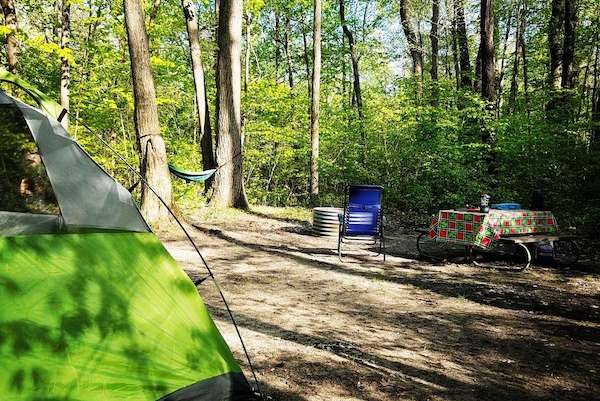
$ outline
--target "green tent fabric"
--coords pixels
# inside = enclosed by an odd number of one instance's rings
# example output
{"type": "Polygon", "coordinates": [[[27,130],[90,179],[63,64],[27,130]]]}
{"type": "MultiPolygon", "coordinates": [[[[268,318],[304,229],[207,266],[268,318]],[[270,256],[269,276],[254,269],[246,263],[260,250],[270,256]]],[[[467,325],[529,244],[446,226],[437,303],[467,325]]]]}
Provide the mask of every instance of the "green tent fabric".
{"type": "Polygon", "coordinates": [[[10,172],[8,179],[0,179],[0,194],[31,196],[23,182],[29,178],[39,186],[45,176],[56,196],[43,198],[57,203],[56,214],[36,211],[38,203],[9,201],[10,197],[0,196],[0,400],[5,401],[103,401],[108,400],[147,401],[241,401],[254,399],[251,388],[198,294],[195,286],[149,229],[127,191],[106,174],[68,135],[52,116],[8,96],[0,90],[0,158],[18,157],[20,148],[10,151],[11,135],[23,141],[22,130],[29,129],[29,138],[34,141],[47,175],[32,178],[29,163],[10,172]]]}
{"type": "Polygon", "coordinates": [[[0,80],[15,85],[24,91],[39,105],[40,109],[47,113],[53,118],[58,119],[65,113],[65,109],[59,104],[53,100],[48,96],[27,82],[2,68],[0,68],[0,80]]]}

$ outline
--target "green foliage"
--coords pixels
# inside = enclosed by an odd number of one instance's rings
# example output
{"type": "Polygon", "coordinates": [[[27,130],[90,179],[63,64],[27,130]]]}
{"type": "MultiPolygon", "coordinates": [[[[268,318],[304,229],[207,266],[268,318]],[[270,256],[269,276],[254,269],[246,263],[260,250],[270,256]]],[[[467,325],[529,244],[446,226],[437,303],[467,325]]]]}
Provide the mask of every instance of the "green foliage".
{"type": "MultiPolygon", "coordinates": [[[[599,30],[597,1],[580,1],[576,56],[579,61],[577,88],[561,93],[565,101],[552,113],[546,107],[552,93],[547,83],[549,2],[535,1],[528,5],[526,41],[527,45],[528,91],[524,86],[523,70],[517,71],[517,95],[511,104],[509,94],[513,65],[515,6],[510,0],[495,0],[497,53],[499,58],[510,13],[512,17],[498,117],[484,111],[485,106],[476,92],[456,90],[448,16],[443,1],[440,32],[439,83],[430,82],[429,32],[430,0],[412,2],[425,50],[424,95],[418,96],[410,68],[405,41],[399,25],[397,3],[384,1],[346,0],[347,21],[357,40],[365,116],[361,121],[352,100],[352,75],[347,40],[343,42],[337,1],[323,1],[323,61],[321,103],[320,204],[341,206],[345,185],[352,183],[383,184],[386,189],[386,207],[403,213],[408,218],[422,218],[436,209],[477,203],[482,193],[491,193],[494,201],[517,201],[527,204],[533,189],[544,186],[548,205],[567,224],[589,224],[600,219],[600,156],[590,150],[590,102],[599,30]],[[495,156],[497,180],[488,175],[489,158],[495,156]],[[481,144],[482,129],[493,133],[492,144],[481,144]],[[583,81],[587,65],[587,82],[583,81]]],[[[242,105],[244,139],[244,182],[251,204],[309,206],[308,179],[310,156],[308,74],[304,60],[312,61],[312,0],[245,2],[252,17],[248,92],[243,94],[242,105]],[[283,40],[286,32],[295,87],[288,87],[288,68],[283,40]],[[279,32],[275,32],[275,14],[279,19],[279,32]],[[284,19],[290,18],[289,31],[284,27],[284,19]]],[[[58,90],[60,56],[67,56],[72,64],[71,114],[86,122],[133,165],[138,165],[128,53],[120,0],[87,0],[72,3],[73,14],[71,50],[62,50],[57,46],[55,14],[45,12],[50,4],[45,0],[16,0],[22,28],[17,34],[26,47],[19,55],[19,74],[56,98],[58,90]]],[[[179,0],[162,0],[156,20],[148,25],[162,134],[166,139],[169,161],[188,170],[201,170],[198,125],[183,14],[179,0]]],[[[211,114],[214,118],[215,80],[214,1],[198,3],[200,35],[211,114]]],[[[128,187],[138,179],[108,150],[75,119],[71,120],[71,133],[109,171],[128,187]]],[[[203,185],[184,183],[174,178],[174,195],[180,209],[198,208],[205,200],[203,185]]],[[[478,47],[477,24],[478,2],[471,1],[466,4],[472,65],[478,47]]],[[[0,37],[10,33],[0,25],[0,37]]],[[[154,2],[145,2],[149,12],[154,2]]]]}

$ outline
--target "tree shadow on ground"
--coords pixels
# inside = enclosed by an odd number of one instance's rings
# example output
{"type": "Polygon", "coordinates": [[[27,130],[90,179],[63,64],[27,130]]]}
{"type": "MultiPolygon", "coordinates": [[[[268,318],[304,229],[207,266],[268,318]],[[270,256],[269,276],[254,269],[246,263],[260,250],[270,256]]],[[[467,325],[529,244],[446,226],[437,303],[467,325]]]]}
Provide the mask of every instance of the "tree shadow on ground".
{"type": "MultiPolygon", "coordinates": [[[[305,254],[298,248],[285,245],[264,245],[241,240],[218,230],[209,230],[197,225],[193,225],[196,229],[207,234],[212,235],[238,246],[291,259],[307,267],[363,277],[367,279],[388,281],[398,284],[410,285],[448,297],[463,298],[481,304],[511,310],[521,310],[583,321],[600,322],[600,310],[591,307],[598,297],[574,294],[568,299],[551,297],[541,297],[538,292],[532,291],[531,283],[515,280],[513,276],[498,272],[488,272],[457,280],[455,276],[449,276],[437,271],[417,274],[407,274],[389,269],[374,272],[372,268],[381,269],[383,265],[370,266],[366,269],[360,266],[354,268],[344,264],[315,259],[305,254]]],[[[410,268],[411,263],[402,263],[402,267],[410,268]]]]}
{"type": "MultiPolygon", "coordinates": [[[[339,339],[345,337],[343,328],[335,332],[328,331],[309,334],[287,329],[268,322],[263,318],[236,313],[238,323],[247,329],[326,352],[360,366],[359,370],[351,366],[324,365],[321,370],[324,378],[340,380],[349,391],[356,391],[355,395],[365,400],[377,400],[369,391],[356,388],[356,382],[372,376],[369,380],[380,381],[385,377],[393,386],[391,396],[407,391],[411,399],[430,399],[437,396],[456,401],[491,399],[524,400],[539,401],[552,399],[571,400],[591,400],[600,384],[598,378],[587,372],[595,364],[589,360],[590,355],[560,346],[549,348],[546,343],[525,337],[515,338],[502,338],[485,329],[486,326],[513,325],[511,320],[483,318],[478,315],[439,314],[425,317],[420,314],[405,316],[395,322],[396,326],[402,324],[402,330],[413,332],[428,344],[426,348],[446,352],[456,346],[456,340],[449,335],[460,328],[460,340],[471,344],[466,356],[461,355],[463,368],[474,380],[458,380],[444,373],[444,369],[440,365],[417,366],[381,356],[352,343],[339,339]],[[531,388],[523,377],[514,377],[515,367],[527,369],[529,375],[543,380],[550,374],[569,374],[574,371],[583,376],[584,385],[575,391],[566,392],[558,385],[543,389],[531,388]],[[491,353],[497,354],[494,358],[488,358],[491,353]],[[424,327],[429,329],[416,331],[424,327]]],[[[292,369],[310,370],[307,366],[317,363],[307,359],[293,360],[276,361],[292,369]]],[[[222,308],[209,306],[212,313],[219,319],[228,319],[227,312],[222,308]]],[[[260,369],[268,370],[270,366],[261,366],[260,369]]],[[[376,312],[372,319],[380,319],[376,312]]],[[[314,376],[305,380],[315,380],[314,376]]],[[[373,313],[372,309],[364,313],[373,313]]]]}

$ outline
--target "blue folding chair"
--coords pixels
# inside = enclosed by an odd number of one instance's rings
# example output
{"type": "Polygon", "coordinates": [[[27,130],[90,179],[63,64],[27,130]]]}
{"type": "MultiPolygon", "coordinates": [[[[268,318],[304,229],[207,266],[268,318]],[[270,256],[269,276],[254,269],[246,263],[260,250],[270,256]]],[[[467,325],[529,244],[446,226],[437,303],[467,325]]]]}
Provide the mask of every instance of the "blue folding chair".
{"type": "Polygon", "coordinates": [[[338,242],[338,257],[342,259],[342,243],[354,242],[369,243],[373,245],[379,244],[379,254],[383,254],[384,262],[386,257],[385,251],[384,222],[382,205],[383,193],[383,187],[374,185],[352,185],[347,187],[345,199],[344,213],[339,215],[340,224],[338,242]]]}

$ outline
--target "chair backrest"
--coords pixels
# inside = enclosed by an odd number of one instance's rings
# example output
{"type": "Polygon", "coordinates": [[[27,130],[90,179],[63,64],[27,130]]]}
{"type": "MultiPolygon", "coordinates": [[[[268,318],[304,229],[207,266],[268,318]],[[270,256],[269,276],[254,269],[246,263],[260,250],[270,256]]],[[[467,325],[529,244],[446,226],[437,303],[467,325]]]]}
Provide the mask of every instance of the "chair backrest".
{"type": "Polygon", "coordinates": [[[345,209],[345,220],[344,235],[357,236],[371,236],[379,234],[380,230],[382,201],[383,195],[383,187],[374,185],[350,185],[347,190],[347,197],[345,209]]]}

